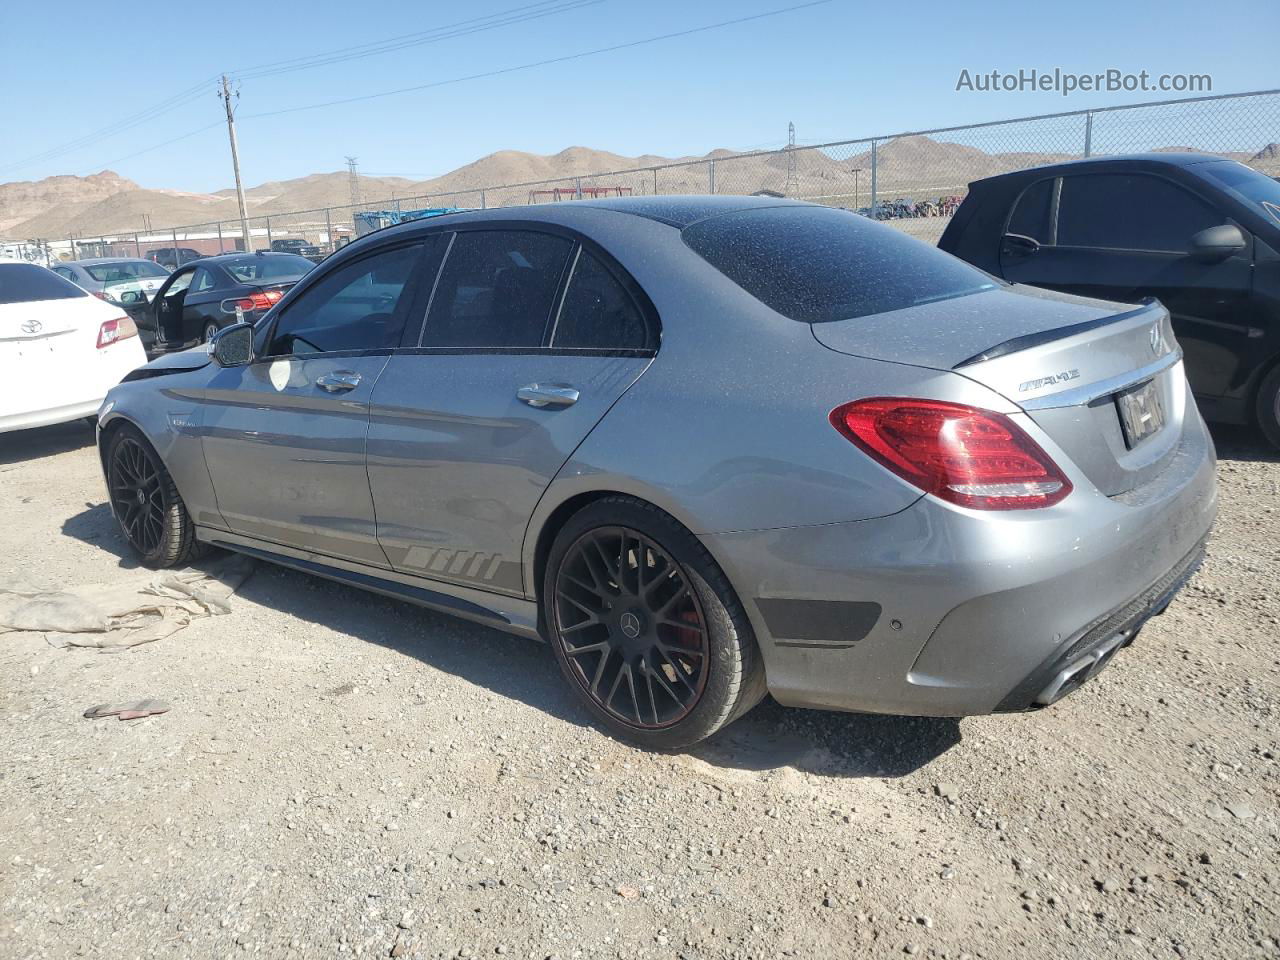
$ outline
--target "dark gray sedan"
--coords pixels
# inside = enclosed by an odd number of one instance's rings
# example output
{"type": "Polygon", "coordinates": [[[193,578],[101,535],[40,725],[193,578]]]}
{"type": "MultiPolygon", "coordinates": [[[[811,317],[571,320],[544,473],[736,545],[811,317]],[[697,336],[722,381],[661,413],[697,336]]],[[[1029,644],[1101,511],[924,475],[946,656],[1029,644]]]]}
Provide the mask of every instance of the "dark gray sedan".
{"type": "Polygon", "coordinates": [[[367,234],[304,277],[262,319],[218,331],[210,347],[157,359],[110,392],[100,414],[99,442],[114,516],[146,565],[184,564],[206,546],[219,546],[549,642],[565,678],[593,715],[616,732],[656,748],[688,745],[714,733],[769,693],[786,705],[951,716],[1047,706],[1097,673],[1194,573],[1216,510],[1213,448],[1190,394],[1167,312],[1007,285],[935,248],[850,212],[771,198],[659,196],[458,213],[367,234]]]}

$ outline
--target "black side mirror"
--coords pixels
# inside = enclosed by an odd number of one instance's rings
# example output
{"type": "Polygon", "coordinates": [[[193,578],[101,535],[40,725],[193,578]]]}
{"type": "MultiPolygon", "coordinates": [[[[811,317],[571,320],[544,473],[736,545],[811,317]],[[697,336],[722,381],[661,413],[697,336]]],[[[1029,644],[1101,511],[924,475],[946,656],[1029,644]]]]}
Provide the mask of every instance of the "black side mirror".
{"type": "Polygon", "coordinates": [[[246,322],[231,325],[217,332],[209,341],[208,349],[215,362],[224,367],[245,365],[253,359],[253,346],[254,328],[252,324],[246,322]]]}
{"type": "Polygon", "coordinates": [[[1201,262],[1210,263],[1222,261],[1245,250],[1247,246],[1247,241],[1243,233],[1236,225],[1224,224],[1205,229],[1195,234],[1190,240],[1189,253],[1193,258],[1201,262]]]}
{"type": "Polygon", "coordinates": [[[1037,253],[1041,248],[1041,244],[1033,238],[1022,235],[1009,233],[1003,236],[1001,254],[1015,256],[1027,256],[1037,253]]]}

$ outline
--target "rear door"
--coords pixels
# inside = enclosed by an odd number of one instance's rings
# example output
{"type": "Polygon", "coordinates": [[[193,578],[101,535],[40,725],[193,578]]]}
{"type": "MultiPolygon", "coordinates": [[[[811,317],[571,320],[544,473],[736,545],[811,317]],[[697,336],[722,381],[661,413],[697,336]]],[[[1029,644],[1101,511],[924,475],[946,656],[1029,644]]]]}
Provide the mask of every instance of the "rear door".
{"type": "Polygon", "coordinates": [[[185,297],[183,308],[183,339],[198,338],[206,342],[211,334],[235,318],[221,313],[221,303],[225,291],[230,285],[226,276],[220,268],[205,264],[195,267],[190,287],[185,297]]]}
{"type": "Polygon", "coordinates": [[[377,543],[365,459],[370,397],[394,345],[400,344],[416,280],[421,244],[410,243],[378,248],[327,273],[285,308],[265,333],[262,355],[246,366],[221,369],[210,379],[204,413],[206,461],[222,516],[231,531],[333,557],[384,567],[387,560],[377,543]]]}
{"type": "Polygon", "coordinates": [[[422,331],[392,356],[373,394],[367,466],[377,514],[378,538],[393,567],[403,572],[516,595],[525,593],[520,561],[525,529],[539,499],[569,455],[650,362],[657,344],[657,319],[636,283],[604,252],[577,237],[531,226],[487,227],[443,235],[449,247],[431,295],[422,331]]]}
{"type": "Polygon", "coordinates": [[[1184,350],[1192,388],[1199,394],[1216,397],[1226,392],[1235,375],[1240,351],[1247,351],[1253,255],[1251,246],[1241,253],[1216,263],[1202,263],[1188,253],[1191,238],[1201,230],[1227,222],[1228,217],[1211,203],[1179,184],[1150,173],[1087,173],[1038,181],[1023,192],[1013,211],[1001,250],[1001,269],[1006,279],[1099,298],[1134,303],[1150,296],[1159,299],[1170,312],[1175,333],[1184,350]],[[1039,242],[1038,249],[1020,240],[1023,235],[1039,242]]]}

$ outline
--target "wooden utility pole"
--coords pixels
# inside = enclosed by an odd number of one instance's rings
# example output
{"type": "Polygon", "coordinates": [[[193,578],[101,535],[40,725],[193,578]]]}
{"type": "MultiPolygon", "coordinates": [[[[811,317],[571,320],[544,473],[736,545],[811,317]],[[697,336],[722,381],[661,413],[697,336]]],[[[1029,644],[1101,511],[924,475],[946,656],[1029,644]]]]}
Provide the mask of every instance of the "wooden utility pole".
{"type": "Polygon", "coordinates": [[[246,200],[241,178],[237,140],[231,94],[227,74],[221,76],[221,93],[226,113],[238,206],[245,252],[253,252],[248,224],[246,200]]]}

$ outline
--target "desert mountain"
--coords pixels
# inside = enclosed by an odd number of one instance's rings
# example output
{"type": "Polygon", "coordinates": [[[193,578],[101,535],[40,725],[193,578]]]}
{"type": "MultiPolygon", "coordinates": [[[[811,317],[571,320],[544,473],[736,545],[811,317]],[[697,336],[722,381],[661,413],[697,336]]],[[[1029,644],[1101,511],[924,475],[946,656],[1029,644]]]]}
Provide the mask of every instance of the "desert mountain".
{"type": "MultiPolygon", "coordinates": [[[[484,202],[493,206],[547,199],[545,194],[532,197],[533,183],[547,180],[569,189],[580,176],[584,186],[615,188],[636,194],[707,192],[711,172],[706,160],[715,159],[715,190],[725,193],[787,192],[789,176],[794,175],[793,195],[849,206],[869,203],[871,156],[867,149],[843,157],[838,152],[799,147],[794,153],[743,155],[722,148],[700,157],[626,156],[575,145],[551,156],[504,149],[441,176],[421,181],[395,177],[360,176],[361,201],[373,207],[402,200],[412,205],[479,205],[484,187],[484,202]],[[687,166],[653,170],[677,162],[688,162],[687,166]]],[[[81,237],[231,221],[238,217],[233,189],[204,194],[145,188],[108,171],[84,178],[61,176],[34,182],[0,184],[0,234],[19,239],[81,237]]],[[[899,196],[919,198],[962,193],[970,181],[1015,169],[1072,159],[1077,155],[1022,152],[988,152],[972,146],[919,136],[907,136],[879,143],[876,156],[879,196],[886,200],[899,196]]],[[[246,190],[250,217],[272,216],[284,227],[284,214],[350,204],[350,178],[344,170],[260,184],[246,190]]],[[[1280,145],[1272,143],[1256,152],[1223,154],[1274,175],[1280,167],[1280,145]]],[[[349,213],[335,210],[335,216],[348,220],[349,213]]]]}

